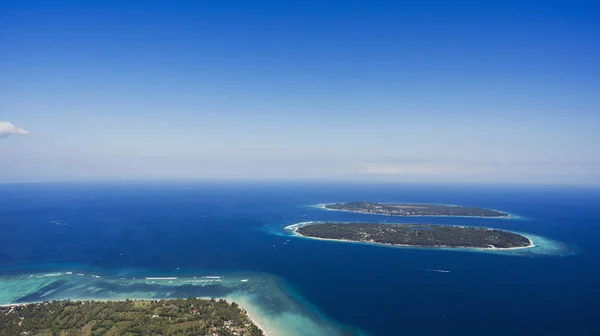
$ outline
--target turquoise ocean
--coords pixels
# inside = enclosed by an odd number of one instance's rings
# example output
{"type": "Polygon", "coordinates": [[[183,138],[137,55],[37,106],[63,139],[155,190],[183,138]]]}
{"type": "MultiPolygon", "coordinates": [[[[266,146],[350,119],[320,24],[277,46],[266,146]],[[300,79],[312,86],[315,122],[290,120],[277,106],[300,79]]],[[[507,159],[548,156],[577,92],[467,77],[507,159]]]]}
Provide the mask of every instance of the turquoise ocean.
{"type": "Polygon", "coordinates": [[[106,299],[192,297],[221,297],[240,302],[270,335],[600,335],[600,189],[595,187],[336,183],[262,182],[181,182],[125,182],[0,184],[0,304],[31,302],[60,299],[106,299]],[[286,226],[309,221],[450,224],[498,228],[518,232],[533,238],[536,248],[508,251],[487,251],[389,247],[308,239],[292,235],[286,226]],[[316,204],[356,200],[387,202],[451,204],[495,209],[511,213],[511,218],[393,217],[322,210],[316,204]]]}

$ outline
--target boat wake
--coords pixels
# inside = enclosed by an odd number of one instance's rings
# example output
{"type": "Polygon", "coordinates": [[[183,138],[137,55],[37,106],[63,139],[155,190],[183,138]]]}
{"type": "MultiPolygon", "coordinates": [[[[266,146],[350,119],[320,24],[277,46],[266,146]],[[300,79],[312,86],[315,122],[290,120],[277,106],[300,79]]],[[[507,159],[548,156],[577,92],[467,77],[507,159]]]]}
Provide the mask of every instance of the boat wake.
{"type": "Polygon", "coordinates": [[[432,272],[445,273],[449,273],[452,271],[440,269],[419,269],[422,271],[432,272]]]}

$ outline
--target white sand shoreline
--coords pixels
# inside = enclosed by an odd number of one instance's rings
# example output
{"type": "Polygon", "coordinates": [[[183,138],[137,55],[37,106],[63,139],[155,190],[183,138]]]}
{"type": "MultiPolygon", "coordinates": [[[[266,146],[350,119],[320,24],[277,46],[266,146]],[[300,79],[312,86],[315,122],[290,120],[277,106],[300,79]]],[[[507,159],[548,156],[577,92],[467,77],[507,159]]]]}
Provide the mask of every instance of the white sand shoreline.
{"type": "MultiPolygon", "coordinates": [[[[521,219],[522,217],[507,212],[494,209],[490,209],[486,208],[487,210],[491,210],[507,215],[505,216],[494,216],[496,217],[488,216],[466,216],[444,215],[394,215],[374,213],[358,211],[354,211],[338,209],[332,209],[325,207],[328,205],[335,204],[337,203],[319,203],[321,204],[312,205],[310,206],[320,209],[328,211],[335,211],[351,213],[370,215],[384,216],[393,217],[443,217],[466,218],[474,218],[497,219],[521,219]]],[[[450,206],[455,206],[460,207],[460,205],[447,205],[450,206]]],[[[394,203],[380,203],[383,204],[396,204],[394,203]]]]}
{"type": "MultiPolygon", "coordinates": [[[[261,322],[260,318],[247,307],[235,301],[226,298],[220,297],[196,297],[196,299],[209,300],[213,299],[218,300],[224,300],[229,303],[235,303],[245,312],[248,317],[258,328],[262,330],[265,335],[273,334],[265,325],[264,321],[261,322]]],[[[70,301],[83,301],[106,302],[122,302],[127,300],[138,301],[146,301],[167,300],[186,299],[184,298],[174,298],[163,298],[141,299],[132,298],[126,299],[73,299],[70,301]]],[[[17,303],[5,304],[0,304],[0,307],[11,307],[31,305],[39,304],[43,304],[43,301],[39,302],[32,302],[17,303]]],[[[60,299],[58,300],[49,300],[52,301],[65,301],[68,299],[60,299]]]]}
{"type": "MultiPolygon", "coordinates": [[[[515,233],[524,237],[529,241],[529,245],[525,246],[505,248],[489,247],[485,248],[481,247],[454,246],[440,245],[428,246],[424,245],[392,244],[362,241],[358,241],[343,239],[324,238],[307,236],[301,234],[296,231],[303,226],[313,224],[317,224],[320,222],[300,222],[302,223],[293,224],[285,227],[285,229],[292,231],[294,235],[304,238],[310,239],[339,242],[356,243],[375,245],[390,247],[409,248],[421,248],[425,249],[429,248],[434,249],[472,249],[488,251],[505,251],[525,249],[536,247],[536,245],[530,237],[520,233],[515,233]]],[[[459,225],[442,225],[445,226],[453,226],[460,227],[459,225]]],[[[505,230],[500,230],[513,233],[515,232],[505,230]]],[[[436,225],[434,224],[424,224],[427,225],[436,225]]],[[[393,223],[385,223],[388,224],[395,224],[393,223]]]]}

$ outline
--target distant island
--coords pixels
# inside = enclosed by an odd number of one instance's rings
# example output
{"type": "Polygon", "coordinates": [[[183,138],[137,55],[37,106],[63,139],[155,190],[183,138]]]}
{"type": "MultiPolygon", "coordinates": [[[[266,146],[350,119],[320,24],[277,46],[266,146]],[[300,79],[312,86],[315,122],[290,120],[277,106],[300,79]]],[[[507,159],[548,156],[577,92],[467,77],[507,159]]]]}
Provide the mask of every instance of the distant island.
{"type": "Polygon", "coordinates": [[[250,319],[244,310],[235,303],[230,303],[224,300],[187,298],[189,299],[110,301],[106,302],[90,301],[56,301],[33,304],[2,306],[0,310],[0,335],[169,335],[235,335],[258,336],[264,334],[250,319]]]}
{"type": "Polygon", "coordinates": [[[347,211],[352,212],[383,215],[394,216],[448,216],[471,217],[508,217],[508,214],[499,211],[481,208],[446,205],[424,204],[412,204],[408,203],[402,204],[387,204],[367,201],[359,202],[354,202],[336,203],[323,205],[324,209],[347,211]]]}
{"type": "Polygon", "coordinates": [[[534,246],[530,239],[524,236],[511,232],[495,229],[459,226],[422,224],[388,224],[366,223],[304,223],[290,226],[298,235],[312,238],[381,244],[400,246],[431,247],[466,248],[499,249],[508,249],[532,247],[534,246]]]}

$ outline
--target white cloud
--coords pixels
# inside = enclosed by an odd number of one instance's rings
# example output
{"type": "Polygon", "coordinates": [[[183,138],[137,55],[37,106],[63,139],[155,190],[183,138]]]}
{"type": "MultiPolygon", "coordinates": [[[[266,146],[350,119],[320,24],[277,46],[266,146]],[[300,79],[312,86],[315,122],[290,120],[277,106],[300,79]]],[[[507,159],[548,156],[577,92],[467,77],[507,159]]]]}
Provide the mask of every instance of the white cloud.
{"type": "Polygon", "coordinates": [[[384,161],[379,161],[355,163],[349,172],[371,178],[398,181],[479,181],[549,183],[572,183],[596,184],[600,183],[600,162],[596,161],[592,162],[494,162],[410,161],[384,161]]]}
{"type": "Polygon", "coordinates": [[[437,162],[415,161],[409,161],[405,162],[373,162],[361,163],[356,166],[358,173],[389,175],[432,175],[455,174],[473,174],[486,173],[490,171],[490,167],[484,164],[465,162],[437,162]]]}
{"type": "Polygon", "coordinates": [[[4,121],[0,121],[0,138],[6,137],[12,135],[24,135],[29,133],[28,131],[22,128],[16,126],[9,122],[4,121]]]}

